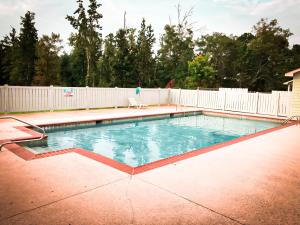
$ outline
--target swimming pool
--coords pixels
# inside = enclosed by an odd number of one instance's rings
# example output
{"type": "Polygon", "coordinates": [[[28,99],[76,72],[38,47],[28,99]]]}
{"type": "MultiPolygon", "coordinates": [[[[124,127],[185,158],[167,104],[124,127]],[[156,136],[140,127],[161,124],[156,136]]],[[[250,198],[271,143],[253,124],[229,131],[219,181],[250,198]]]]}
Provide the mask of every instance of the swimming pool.
{"type": "Polygon", "coordinates": [[[141,118],[131,121],[102,121],[99,123],[70,127],[54,127],[46,128],[48,136],[47,146],[42,146],[30,147],[35,153],[48,152],[69,148],[81,148],[109,158],[132,167],[138,167],[159,160],[189,152],[194,150],[235,139],[236,138],[278,126],[279,124],[274,122],[250,120],[215,116],[201,115],[186,116],[166,117],[157,119],[153,118],[141,118]]]}

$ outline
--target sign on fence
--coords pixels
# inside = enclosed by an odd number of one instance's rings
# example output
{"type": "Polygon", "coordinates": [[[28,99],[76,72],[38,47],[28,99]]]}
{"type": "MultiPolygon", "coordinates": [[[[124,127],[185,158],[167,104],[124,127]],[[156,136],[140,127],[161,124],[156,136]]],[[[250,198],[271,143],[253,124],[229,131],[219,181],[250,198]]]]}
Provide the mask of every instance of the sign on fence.
{"type": "Polygon", "coordinates": [[[68,97],[72,97],[74,95],[73,90],[72,88],[65,88],[64,91],[64,96],[68,97]]]}

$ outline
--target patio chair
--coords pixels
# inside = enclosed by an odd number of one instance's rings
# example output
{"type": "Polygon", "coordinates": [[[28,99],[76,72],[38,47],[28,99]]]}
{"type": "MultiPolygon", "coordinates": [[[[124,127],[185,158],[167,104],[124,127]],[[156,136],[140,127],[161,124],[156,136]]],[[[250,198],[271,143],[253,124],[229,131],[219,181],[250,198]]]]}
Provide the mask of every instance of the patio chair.
{"type": "Polygon", "coordinates": [[[128,98],[129,104],[128,108],[133,107],[140,108],[147,107],[147,105],[140,103],[137,102],[135,98],[128,98]]]}

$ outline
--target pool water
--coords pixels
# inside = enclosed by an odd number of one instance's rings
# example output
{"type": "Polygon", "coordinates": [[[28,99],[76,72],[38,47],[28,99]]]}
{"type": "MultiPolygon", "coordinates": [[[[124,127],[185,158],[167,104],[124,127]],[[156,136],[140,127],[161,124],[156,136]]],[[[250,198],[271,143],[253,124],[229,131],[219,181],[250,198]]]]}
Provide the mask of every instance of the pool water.
{"type": "Polygon", "coordinates": [[[270,128],[278,126],[279,123],[231,118],[202,115],[196,115],[194,116],[179,117],[160,119],[146,120],[142,120],[130,122],[106,124],[98,124],[82,127],[51,129],[47,131],[48,137],[48,146],[31,147],[36,152],[40,152],[51,151],[75,147],[82,148],[107,157],[134,167],[142,165],[165,158],[226,141],[245,135],[255,133],[270,128]]]}

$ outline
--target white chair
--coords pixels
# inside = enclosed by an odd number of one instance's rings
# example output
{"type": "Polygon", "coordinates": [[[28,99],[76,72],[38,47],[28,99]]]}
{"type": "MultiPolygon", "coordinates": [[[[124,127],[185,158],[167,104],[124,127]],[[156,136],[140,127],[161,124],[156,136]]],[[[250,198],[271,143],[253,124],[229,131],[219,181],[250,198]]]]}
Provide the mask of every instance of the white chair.
{"type": "Polygon", "coordinates": [[[132,107],[140,108],[145,107],[147,107],[147,105],[140,103],[137,102],[135,98],[128,98],[129,104],[129,108],[132,107]]]}

